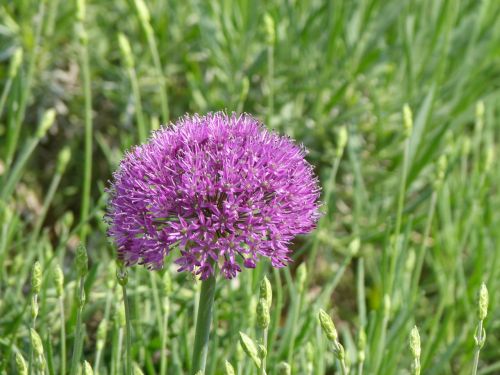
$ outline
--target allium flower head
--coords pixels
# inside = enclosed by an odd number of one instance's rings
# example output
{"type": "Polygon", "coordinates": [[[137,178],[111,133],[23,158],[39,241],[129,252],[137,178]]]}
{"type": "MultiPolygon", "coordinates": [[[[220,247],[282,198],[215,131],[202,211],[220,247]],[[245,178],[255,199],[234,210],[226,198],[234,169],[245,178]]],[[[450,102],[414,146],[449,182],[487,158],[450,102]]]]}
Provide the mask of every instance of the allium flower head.
{"type": "Polygon", "coordinates": [[[289,139],[267,131],[259,121],[247,114],[239,115],[219,112],[202,116],[186,116],[170,127],[165,127],[155,132],[148,142],[127,152],[113,178],[107,215],[109,234],[116,244],[119,258],[127,265],[138,263],[154,268],[161,268],[165,257],[172,250],[179,249],[179,255],[175,261],[179,266],[179,271],[189,271],[205,279],[214,273],[214,264],[218,263],[224,278],[233,278],[241,271],[240,264],[248,268],[254,268],[260,257],[268,257],[274,267],[284,267],[290,260],[290,244],[294,236],[312,231],[319,216],[318,209],[319,187],[311,166],[304,160],[305,150],[289,139]]]}

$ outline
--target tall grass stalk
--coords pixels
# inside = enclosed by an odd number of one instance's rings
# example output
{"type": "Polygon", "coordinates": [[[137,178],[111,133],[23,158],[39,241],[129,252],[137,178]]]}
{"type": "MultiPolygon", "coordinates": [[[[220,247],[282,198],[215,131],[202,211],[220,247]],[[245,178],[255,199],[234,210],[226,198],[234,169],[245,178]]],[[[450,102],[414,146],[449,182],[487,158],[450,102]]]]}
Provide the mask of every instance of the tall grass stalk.
{"type": "Polygon", "coordinates": [[[153,29],[150,22],[150,13],[146,3],[142,0],[134,0],[135,4],[135,9],[137,13],[141,26],[145,32],[148,45],[153,60],[156,76],[159,82],[160,104],[161,104],[162,118],[164,124],[168,124],[170,120],[169,106],[168,101],[165,78],[161,62],[156,40],[153,29]]]}
{"type": "Polygon", "coordinates": [[[134,99],[135,110],[136,118],[138,129],[138,138],[141,143],[146,141],[147,137],[147,129],[146,124],[144,118],[142,107],[142,101],[140,93],[139,83],[137,77],[133,55],[129,40],[127,38],[124,34],[118,34],[118,40],[123,59],[128,73],[134,99]]]}
{"type": "Polygon", "coordinates": [[[79,42],[79,61],[82,74],[84,101],[84,154],[83,181],[81,203],[80,220],[82,224],[80,231],[80,240],[84,243],[87,235],[87,224],[90,208],[92,169],[93,129],[92,116],[92,97],[91,86],[90,67],[88,51],[88,35],[85,26],[85,15],[86,0],[77,0],[77,17],[76,32],[79,42]]]}
{"type": "Polygon", "coordinates": [[[82,314],[86,299],[85,292],[85,278],[88,273],[88,259],[87,252],[84,246],[80,244],[77,249],[76,254],[75,263],[77,274],[79,278],[77,285],[77,314],[76,319],[74,344],[70,370],[70,374],[75,374],[80,364],[80,361],[83,344],[84,334],[82,319],[82,314]]]}
{"type": "Polygon", "coordinates": [[[23,50],[19,46],[13,54],[11,60],[8,73],[7,81],[6,81],[0,97],[0,119],[2,116],[3,112],[7,98],[9,94],[12,84],[17,75],[23,59],[23,50]]]}
{"type": "Polygon", "coordinates": [[[126,350],[126,375],[132,375],[132,336],[131,319],[129,302],[126,288],[128,281],[128,274],[126,270],[121,266],[117,271],[117,279],[122,289],[123,299],[125,318],[125,322],[126,350]]]}
{"type": "Polygon", "coordinates": [[[37,22],[35,28],[34,42],[29,55],[29,62],[27,72],[21,90],[19,104],[16,115],[14,116],[12,126],[9,130],[7,141],[5,164],[7,169],[10,167],[17,147],[23,121],[24,121],[26,110],[34,76],[42,41],[42,33],[44,24],[46,8],[46,0],[39,1],[39,6],[37,14],[37,22]]]}

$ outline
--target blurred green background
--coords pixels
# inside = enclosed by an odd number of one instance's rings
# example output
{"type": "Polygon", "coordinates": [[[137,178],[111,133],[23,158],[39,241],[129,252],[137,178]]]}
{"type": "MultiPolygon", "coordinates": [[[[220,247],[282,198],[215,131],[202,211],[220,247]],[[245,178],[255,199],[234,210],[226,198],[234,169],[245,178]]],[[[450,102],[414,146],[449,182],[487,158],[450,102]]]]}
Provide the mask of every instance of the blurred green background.
{"type": "MultiPolygon", "coordinates": [[[[112,318],[121,293],[114,292],[113,250],[104,233],[105,187],[125,150],[143,140],[150,131],[187,113],[222,110],[251,113],[277,131],[288,134],[306,146],[323,186],[324,216],[314,234],[297,240],[295,265],[272,276],[273,286],[282,292],[281,306],[273,319],[276,343],[269,360],[271,367],[300,353],[293,373],[333,373],[335,365],[315,322],[318,307],[329,308],[338,324],[354,370],[359,367],[357,340],[360,330],[367,331],[365,373],[409,373],[411,355],[404,350],[412,324],[419,325],[423,349],[423,374],[469,374],[473,356],[477,290],[484,281],[490,290],[490,314],[485,322],[488,341],[481,352],[480,373],[500,373],[500,314],[497,309],[500,285],[499,209],[498,120],[500,108],[500,2],[493,0],[421,0],[289,1],[113,0],[106,1],[18,0],[0,3],[0,367],[6,375],[14,372],[14,352],[28,353],[30,267],[37,258],[46,271],[39,320],[44,344],[52,347],[52,371],[57,372],[60,366],[59,315],[51,309],[57,299],[49,270],[59,261],[67,277],[66,304],[69,354],[76,311],[74,295],[77,276],[71,267],[75,249],[81,240],[87,246],[92,271],[86,282],[87,300],[84,317],[87,333],[82,356],[92,362],[96,351],[96,328],[104,315],[112,321],[109,336],[119,338],[120,323],[112,318]],[[293,284],[296,266],[302,262],[310,266],[307,287],[300,299],[293,284]],[[412,131],[404,130],[403,105],[411,108],[412,131]],[[338,144],[342,128],[348,132],[347,145],[338,144]]],[[[236,349],[238,331],[252,326],[244,317],[262,276],[269,269],[265,266],[231,284],[220,284],[219,338],[213,344],[210,374],[221,373],[224,359],[240,364],[241,373],[252,373],[236,349]]],[[[136,335],[134,359],[146,374],[160,371],[162,311],[158,310],[156,283],[161,283],[163,273],[152,276],[140,268],[130,274],[136,335]]],[[[170,373],[184,373],[189,367],[191,310],[196,284],[171,269],[174,280],[167,347],[170,373]]],[[[101,373],[112,373],[118,343],[114,341],[103,353],[101,373]]]]}

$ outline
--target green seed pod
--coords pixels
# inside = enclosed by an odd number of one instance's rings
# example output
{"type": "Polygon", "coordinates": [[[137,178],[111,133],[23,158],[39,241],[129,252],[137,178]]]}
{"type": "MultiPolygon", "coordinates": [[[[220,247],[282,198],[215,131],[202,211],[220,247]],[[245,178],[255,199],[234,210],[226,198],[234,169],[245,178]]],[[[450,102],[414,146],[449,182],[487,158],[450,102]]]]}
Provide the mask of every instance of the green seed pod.
{"type": "Polygon", "coordinates": [[[270,308],[272,304],[272,290],[271,285],[267,277],[265,275],[260,285],[260,296],[259,296],[262,300],[262,298],[266,299],[268,308],[270,308]]]}
{"type": "Polygon", "coordinates": [[[76,265],[77,273],[79,277],[84,277],[87,275],[88,271],[88,257],[86,249],[84,245],[80,244],[77,248],[76,253],[76,257],[75,261],[76,265]]]}
{"type": "Polygon", "coordinates": [[[138,364],[134,362],[133,365],[133,375],[144,375],[143,371],[141,369],[138,364]]]}
{"type": "Polygon", "coordinates": [[[299,293],[302,293],[304,289],[306,280],[307,278],[307,268],[305,263],[301,263],[298,268],[297,271],[297,288],[299,293]]]}
{"type": "Polygon", "coordinates": [[[45,111],[43,115],[38,128],[36,132],[36,137],[40,139],[44,137],[45,136],[47,132],[53,124],[55,120],[56,115],[56,111],[54,109],[50,109],[46,111],[45,111]]]}
{"type": "Polygon", "coordinates": [[[23,59],[23,52],[22,48],[17,48],[12,57],[11,62],[9,67],[8,78],[12,79],[16,76],[23,59]]]}
{"type": "Polygon", "coordinates": [[[277,374],[280,375],[291,375],[291,368],[289,364],[285,362],[282,362],[278,364],[277,369],[277,374]]]}
{"type": "Polygon", "coordinates": [[[274,20],[270,14],[266,13],[264,16],[264,23],[266,35],[266,41],[268,45],[273,46],[275,43],[276,37],[275,28],[275,24],[274,20]]]}
{"type": "Polygon", "coordinates": [[[258,303],[256,312],[257,318],[257,325],[262,329],[266,329],[269,327],[270,319],[270,315],[269,308],[267,302],[267,300],[263,298],[260,298],[258,303]]]}
{"type": "Polygon", "coordinates": [[[92,368],[88,361],[85,360],[83,364],[83,375],[93,375],[94,373],[92,368]]]}
{"type": "Polygon", "coordinates": [[[482,283],[479,291],[478,306],[478,316],[480,320],[484,320],[486,318],[487,314],[489,300],[489,296],[488,291],[486,285],[482,283]]]}
{"type": "Polygon", "coordinates": [[[261,362],[259,355],[258,349],[256,345],[252,339],[244,333],[240,332],[240,343],[242,347],[245,352],[252,360],[258,368],[260,368],[261,362]]]}
{"type": "Polygon", "coordinates": [[[57,295],[59,297],[63,296],[64,288],[64,274],[59,264],[54,265],[53,274],[53,278],[57,295]]]}
{"type": "Polygon", "coordinates": [[[42,271],[41,264],[37,261],[36,261],[33,266],[32,270],[31,281],[31,289],[33,294],[39,294],[41,289],[42,279],[42,271]]]}
{"type": "Polygon", "coordinates": [[[319,314],[318,313],[320,323],[323,331],[327,337],[330,341],[334,342],[338,340],[338,334],[333,322],[331,318],[324,310],[320,309],[319,314]]]}
{"type": "Polygon", "coordinates": [[[16,356],[15,359],[16,363],[16,367],[18,375],[28,375],[28,369],[25,361],[23,357],[20,352],[16,352],[16,356]]]}
{"type": "Polygon", "coordinates": [[[235,371],[233,365],[232,367],[231,363],[226,360],[225,363],[225,375],[235,375],[235,371]]]}
{"type": "Polygon", "coordinates": [[[410,335],[409,344],[411,352],[414,358],[420,358],[421,352],[421,345],[419,332],[417,326],[414,326],[411,331],[410,335]]]}
{"type": "Polygon", "coordinates": [[[413,126],[413,115],[411,110],[408,104],[403,105],[403,116],[404,134],[407,139],[410,135],[411,135],[413,126]]]}

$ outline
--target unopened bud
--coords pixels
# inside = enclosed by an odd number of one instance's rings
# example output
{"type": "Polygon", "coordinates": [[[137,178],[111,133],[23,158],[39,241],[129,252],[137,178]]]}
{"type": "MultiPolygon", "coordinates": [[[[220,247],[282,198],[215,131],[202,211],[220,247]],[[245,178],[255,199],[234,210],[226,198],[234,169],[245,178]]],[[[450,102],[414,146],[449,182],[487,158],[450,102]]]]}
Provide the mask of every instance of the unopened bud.
{"type": "Polygon", "coordinates": [[[268,308],[270,308],[272,304],[272,288],[270,283],[267,277],[265,275],[264,278],[261,283],[260,286],[260,298],[264,298],[267,302],[268,308]]]}
{"type": "Polygon", "coordinates": [[[71,148],[67,146],[63,148],[60,152],[58,156],[57,171],[58,173],[62,173],[64,172],[69,161],[71,157],[71,148]]]}
{"type": "Polygon", "coordinates": [[[141,369],[138,364],[134,362],[133,367],[133,375],[144,375],[143,371],[141,369]]]}
{"type": "Polygon", "coordinates": [[[82,22],[85,20],[86,8],[85,4],[85,0],[77,0],[76,4],[77,6],[76,13],[76,17],[78,21],[82,22]]]}
{"type": "Polygon", "coordinates": [[[337,152],[337,157],[339,157],[342,155],[347,144],[348,138],[348,132],[346,127],[344,126],[343,126],[339,128],[337,146],[336,154],[337,152]]]}
{"type": "Polygon", "coordinates": [[[242,347],[245,352],[252,360],[258,368],[260,368],[261,362],[259,355],[258,349],[256,345],[252,339],[244,333],[240,332],[240,343],[242,347]]]}
{"type": "Polygon", "coordinates": [[[45,111],[43,115],[39,126],[36,133],[36,137],[40,139],[44,137],[45,136],[47,132],[53,124],[55,120],[56,115],[56,111],[54,109],[50,109],[46,111],[45,111]]]}
{"type": "Polygon", "coordinates": [[[33,351],[36,356],[43,356],[44,353],[43,348],[42,341],[38,333],[32,328],[30,328],[30,334],[33,351]]]}
{"type": "Polygon", "coordinates": [[[266,13],[264,16],[264,23],[266,35],[266,41],[268,45],[274,45],[275,43],[276,36],[275,31],[275,24],[274,20],[270,14],[266,13]]]}
{"type": "Polygon", "coordinates": [[[77,248],[76,253],[76,257],[75,261],[76,265],[77,273],[79,277],[84,277],[87,275],[88,271],[88,257],[86,249],[84,245],[80,244],[77,248]]]}
{"type": "Polygon", "coordinates": [[[31,285],[32,293],[35,294],[39,294],[41,289],[42,279],[42,269],[40,263],[36,261],[33,266],[32,270],[31,281],[31,285]]]}
{"type": "Polygon", "coordinates": [[[141,21],[145,23],[149,23],[150,18],[150,14],[148,9],[144,1],[142,0],[135,0],[135,3],[138,15],[141,21]]]}
{"type": "Polygon", "coordinates": [[[291,368],[289,364],[285,362],[282,362],[278,364],[277,369],[277,374],[280,375],[291,375],[291,368]]]}
{"type": "Polygon", "coordinates": [[[323,331],[327,337],[329,341],[337,341],[338,339],[338,334],[333,322],[331,318],[324,310],[320,309],[319,314],[318,313],[320,323],[323,331]]]}
{"type": "Polygon", "coordinates": [[[484,123],[485,106],[483,101],[478,101],[476,105],[476,114],[475,112],[476,118],[476,128],[480,131],[482,130],[484,123]]]}
{"type": "Polygon", "coordinates": [[[124,34],[120,33],[119,35],[118,33],[118,44],[127,68],[133,68],[134,64],[132,51],[131,46],[128,39],[127,38],[124,34]]]}
{"type": "Polygon", "coordinates": [[[349,244],[349,251],[351,256],[355,256],[359,253],[360,247],[360,239],[357,237],[356,236],[349,244]]]}
{"type": "Polygon", "coordinates": [[[53,278],[57,295],[59,297],[63,296],[64,288],[64,274],[59,264],[54,265],[53,274],[53,278]]]}
{"type": "Polygon", "coordinates": [[[83,364],[83,375],[93,375],[94,373],[91,366],[89,362],[85,360],[83,364]]]}
{"type": "Polygon", "coordinates": [[[26,363],[26,362],[20,352],[16,352],[15,360],[16,364],[16,367],[18,375],[28,375],[28,369],[26,363]]]}
{"type": "Polygon", "coordinates": [[[486,318],[487,314],[489,299],[488,291],[486,285],[482,283],[479,291],[478,306],[478,316],[480,320],[484,320],[486,318]]]}
{"type": "Polygon", "coordinates": [[[298,291],[300,294],[304,290],[305,284],[307,277],[307,268],[305,263],[301,263],[298,268],[297,271],[297,285],[298,291]]]}
{"type": "Polygon", "coordinates": [[[235,375],[235,371],[233,365],[232,367],[231,363],[226,360],[225,363],[225,375],[235,375]]]}
{"type": "Polygon", "coordinates": [[[357,341],[358,357],[358,361],[360,362],[364,362],[365,358],[366,340],[367,340],[365,330],[362,328],[359,333],[358,339],[357,341]]]}
{"type": "Polygon", "coordinates": [[[420,358],[421,352],[421,345],[419,332],[417,326],[414,326],[411,331],[410,335],[409,344],[411,352],[414,358],[420,358]]]}
{"type": "Polygon", "coordinates": [[[403,117],[404,133],[406,138],[410,136],[412,132],[413,124],[413,115],[411,110],[408,104],[403,105],[403,117]]]}
{"type": "Polygon", "coordinates": [[[257,319],[257,325],[262,329],[267,329],[269,326],[270,320],[270,316],[269,307],[267,303],[267,300],[263,298],[260,298],[257,307],[256,315],[257,319]]]}

